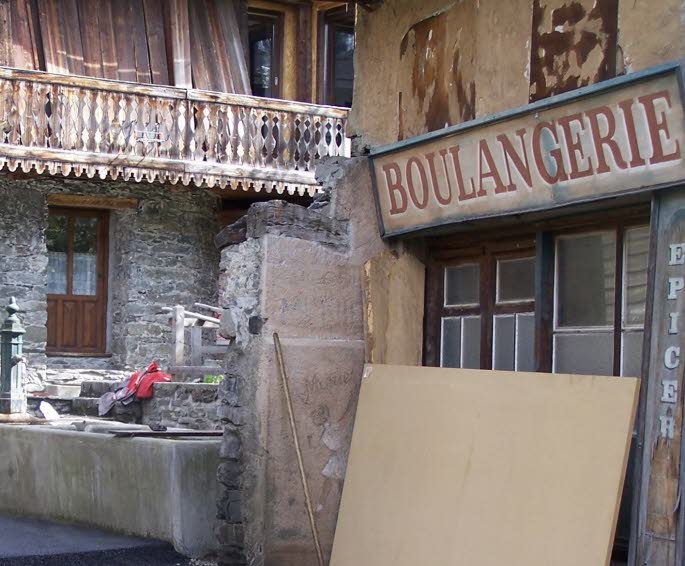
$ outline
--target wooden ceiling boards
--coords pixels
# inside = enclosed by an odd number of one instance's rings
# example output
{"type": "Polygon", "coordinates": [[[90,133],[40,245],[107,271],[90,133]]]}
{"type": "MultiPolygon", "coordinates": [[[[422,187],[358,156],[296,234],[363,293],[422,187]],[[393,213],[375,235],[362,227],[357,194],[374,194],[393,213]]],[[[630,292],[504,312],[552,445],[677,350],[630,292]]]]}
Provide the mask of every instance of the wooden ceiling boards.
{"type": "Polygon", "coordinates": [[[374,365],[367,367],[361,391],[332,557],[330,566],[608,566],[640,385],[638,379],[374,365]]]}

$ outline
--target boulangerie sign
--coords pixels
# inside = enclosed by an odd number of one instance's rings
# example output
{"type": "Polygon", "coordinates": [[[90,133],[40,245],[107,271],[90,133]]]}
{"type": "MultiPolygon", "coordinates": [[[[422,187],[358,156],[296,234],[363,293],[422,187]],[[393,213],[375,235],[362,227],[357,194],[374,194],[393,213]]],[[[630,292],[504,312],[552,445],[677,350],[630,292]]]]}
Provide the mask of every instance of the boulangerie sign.
{"type": "Polygon", "coordinates": [[[463,124],[375,150],[371,155],[378,209],[384,236],[400,234],[467,220],[547,209],[646,189],[672,185],[685,180],[685,131],[680,66],[671,64],[581,89],[512,111],[463,124]]]}

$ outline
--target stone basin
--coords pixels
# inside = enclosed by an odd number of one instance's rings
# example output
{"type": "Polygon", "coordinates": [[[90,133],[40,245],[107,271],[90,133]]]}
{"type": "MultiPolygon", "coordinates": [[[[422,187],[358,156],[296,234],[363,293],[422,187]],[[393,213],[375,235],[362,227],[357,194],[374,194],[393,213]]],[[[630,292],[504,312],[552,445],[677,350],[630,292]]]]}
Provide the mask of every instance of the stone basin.
{"type": "Polygon", "coordinates": [[[22,425],[0,424],[0,512],[98,527],[115,532],[167,541],[173,544],[177,551],[194,559],[212,556],[216,550],[214,531],[216,526],[217,474],[220,439],[116,438],[104,432],[113,428],[138,428],[131,425],[105,421],[77,419],[64,419],[56,425],[22,425]],[[83,422],[86,430],[78,431],[73,424],[83,422]]]}

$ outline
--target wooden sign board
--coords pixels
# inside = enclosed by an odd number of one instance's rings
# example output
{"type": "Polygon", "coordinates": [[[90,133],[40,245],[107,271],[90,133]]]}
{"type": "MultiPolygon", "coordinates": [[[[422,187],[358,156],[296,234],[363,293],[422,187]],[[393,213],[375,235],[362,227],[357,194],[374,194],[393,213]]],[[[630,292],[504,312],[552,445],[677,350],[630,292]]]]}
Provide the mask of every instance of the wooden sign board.
{"type": "Polygon", "coordinates": [[[372,151],[371,160],[379,218],[383,235],[390,236],[468,220],[541,210],[676,184],[685,180],[685,132],[680,66],[671,64],[577,90],[508,112],[469,122],[372,151]]]}
{"type": "Polygon", "coordinates": [[[604,566],[608,566],[640,385],[638,379],[374,365],[368,366],[363,380],[330,566],[604,566]]]}

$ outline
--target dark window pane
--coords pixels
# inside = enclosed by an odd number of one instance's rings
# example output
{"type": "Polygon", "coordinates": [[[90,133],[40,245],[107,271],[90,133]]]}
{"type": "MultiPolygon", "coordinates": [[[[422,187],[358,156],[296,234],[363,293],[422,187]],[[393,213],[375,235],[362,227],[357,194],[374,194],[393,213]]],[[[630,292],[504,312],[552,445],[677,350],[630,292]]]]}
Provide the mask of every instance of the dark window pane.
{"type": "Polygon", "coordinates": [[[445,273],[445,305],[450,306],[473,305],[479,303],[479,276],[480,268],[478,264],[469,264],[459,266],[446,268],[445,273]]]}
{"type": "Polygon", "coordinates": [[[481,333],[481,319],[479,315],[474,317],[463,317],[462,322],[462,337],[461,368],[477,369],[481,368],[480,359],[481,333]]]}
{"type": "Polygon", "coordinates": [[[534,314],[516,314],[516,371],[535,371],[535,319],[534,314]]]}
{"type": "Polygon", "coordinates": [[[461,317],[446,317],[442,319],[442,333],[441,356],[441,367],[455,368],[459,368],[461,364],[461,317]]]}
{"type": "Polygon", "coordinates": [[[564,237],[558,239],[557,253],[558,257],[557,284],[558,288],[556,309],[557,313],[557,326],[562,327],[589,327],[613,325],[616,248],[615,232],[606,232],[564,237]]]}
{"type": "Polygon", "coordinates": [[[623,289],[624,303],[623,321],[625,326],[644,326],[649,249],[649,228],[645,226],[626,230],[625,234],[624,271],[624,285],[623,289]]]}
{"type": "Polygon", "coordinates": [[[554,338],[554,373],[590,375],[613,376],[613,332],[603,332],[601,333],[575,334],[557,334],[554,338]]]}
{"type": "Polygon", "coordinates": [[[494,317],[493,342],[493,369],[498,370],[515,370],[515,350],[516,332],[515,328],[516,322],[514,315],[499,315],[494,317]]]}
{"type": "Polygon", "coordinates": [[[535,284],[534,278],[535,272],[535,261],[532,256],[531,258],[521,258],[505,260],[498,260],[497,265],[497,303],[534,300],[535,284]]]}
{"type": "Polygon", "coordinates": [[[333,72],[333,104],[338,106],[351,107],[353,94],[353,84],[354,72],[353,65],[354,43],[355,36],[353,30],[346,30],[336,29],[334,37],[333,72]]]}
{"type": "Polygon", "coordinates": [[[67,252],[68,220],[66,216],[61,216],[49,215],[48,226],[46,233],[46,243],[48,251],[48,294],[66,294],[67,290],[67,252]]]}
{"type": "Polygon", "coordinates": [[[270,37],[251,41],[250,46],[251,77],[252,94],[256,96],[268,97],[272,97],[272,79],[273,39],[270,37]]]}

